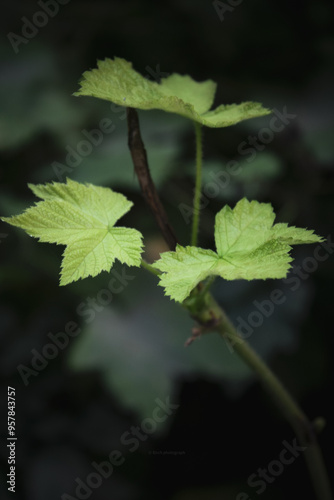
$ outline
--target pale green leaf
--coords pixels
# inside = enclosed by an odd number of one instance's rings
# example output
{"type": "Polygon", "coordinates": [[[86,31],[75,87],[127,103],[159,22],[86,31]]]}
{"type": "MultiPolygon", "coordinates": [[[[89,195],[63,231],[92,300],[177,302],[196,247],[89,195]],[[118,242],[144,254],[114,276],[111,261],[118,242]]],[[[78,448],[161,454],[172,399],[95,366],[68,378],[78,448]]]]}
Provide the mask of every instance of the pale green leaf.
{"type": "Polygon", "coordinates": [[[223,257],[218,258],[214,273],[222,277],[227,280],[246,279],[244,280],[265,279],[275,279],[285,277],[289,268],[292,259],[289,253],[291,247],[285,243],[277,240],[272,240],[263,244],[252,250],[248,250],[227,254],[223,257]]]}
{"type": "Polygon", "coordinates": [[[172,251],[163,253],[160,260],[152,265],[163,272],[159,285],[166,287],[166,293],[172,297],[175,301],[181,302],[189,295],[191,291],[196,285],[210,274],[210,269],[213,269],[217,262],[217,254],[211,250],[206,250],[199,248],[189,246],[185,247],[178,245],[175,252],[172,251]]]}
{"type": "Polygon", "coordinates": [[[270,110],[263,108],[261,104],[254,102],[246,102],[239,104],[222,105],[213,110],[209,111],[213,103],[216,88],[216,84],[210,79],[203,82],[197,82],[187,75],[173,74],[166,78],[162,78],[161,83],[148,80],[133,69],[131,63],[123,59],[115,57],[113,60],[107,59],[98,62],[98,68],[84,72],[80,90],[73,95],[80,96],[91,96],[111,101],[119,105],[146,110],[153,109],[158,109],[179,114],[209,127],[224,127],[233,125],[243,120],[269,114],[270,110]]]}
{"type": "Polygon", "coordinates": [[[233,210],[227,205],[216,215],[215,226],[215,241],[218,255],[222,256],[232,252],[245,251],[245,241],[246,243],[248,252],[256,248],[267,241],[267,234],[274,222],[275,216],[271,205],[254,201],[250,202],[244,198],[238,202],[233,210]]]}
{"type": "Polygon", "coordinates": [[[95,276],[102,271],[109,271],[116,259],[128,265],[139,266],[141,261],[142,237],[137,230],[114,226],[118,219],[130,210],[132,203],[121,194],[114,192],[108,188],[98,187],[91,184],[83,184],[67,179],[67,184],[57,183],[42,185],[29,185],[34,194],[43,200],[37,203],[18,216],[1,219],[12,225],[24,229],[29,235],[39,238],[39,241],[66,245],[62,267],[61,279],[60,284],[64,285],[88,276],[95,276]]]}
{"type": "Polygon", "coordinates": [[[281,223],[273,225],[275,216],[271,205],[254,201],[250,202],[245,198],[238,202],[233,210],[229,206],[225,206],[216,216],[215,231],[215,237],[217,252],[193,247],[177,247],[176,251],[163,253],[160,260],[153,265],[162,272],[160,285],[164,287],[166,294],[177,301],[182,302],[199,282],[211,275],[217,275],[227,280],[243,279],[247,280],[275,278],[282,278],[286,276],[292,259],[290,255],[291,245],[298,244],[320,242],[324,240],[309,230],[287,226],[281,223]]]}
{"type": "Polygon", "coordinates": [[[284,223],[280,223],[273,226],[273,231],[275,235],[275,238],[278,238],[283,241],[290,245],[299,244],[307,244],[312,243],[319,242],[319,238],[312,230],[308,230],[301,228],[297,228],[293,226],[288,227],[288,225],[284,223]]]}
{"type": "Polygon", "coordinates": [[[195,82],[190,76],[186,75],[173,74],[168,77],[161,80],[161,84],[159,86],[159,90],[167,97],[174,97],[176,96],[184,102],[192,105],[198,114],[206,113],[211,107],[213,103],[217,85],[211,79],[203,82],[195,82]]]}
{"type": "Polygon", "coordinates": [[[264,108],[261,103],[248,101],[238,104],[220,105],[215,109],[193,119],[201,123],[206,126],[217,128],[230,126],[247,119],[268,115],[272,112],[268,109],[264,108]]]}

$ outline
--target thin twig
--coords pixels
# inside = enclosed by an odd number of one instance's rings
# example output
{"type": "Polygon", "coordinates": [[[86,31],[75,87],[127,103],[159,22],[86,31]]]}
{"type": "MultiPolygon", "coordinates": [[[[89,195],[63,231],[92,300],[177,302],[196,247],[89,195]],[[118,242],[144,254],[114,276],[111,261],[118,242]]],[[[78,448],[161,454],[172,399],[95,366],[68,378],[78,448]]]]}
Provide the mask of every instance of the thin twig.
{"type": "Polygon", "coordinates": [[[332,500],[331,488],[321,450],[319,446],[314,425],[307,417],[285,388],[274,374],[245,340],[241,338],[234,326],[221,310],[221,322],[218,329],[222,337],[230,343],[230,344],[249,367],[255,372],[262,383],[268,390],[297,435],[301,446],[304,447],[306,461],[313,486],[318,500],[332,500]]]}
{"type": "Polygon", "coordinates": [[[157,275],[155,276],[159,276],[163,273],[157,269],[156,269],[150,264],[143,259],[141,259],[141,266],[152,274],[157,275]]]}
{"type": "Polygon", "coordinates": [[[175,250],[177,244],[177,240],[173,230],[168,220],[167,215],[161,202],[150,174],[146,151],[141,136],[137,111],[133,108],[128,107],[127,110],[128,132],[128,144],[131,154],[136,174],[138,178],[143,195],[153,214],[165,240],[168,246],[171,250],[175,250]]]}
{"type": "MultiPolygon", "coordinates": [[[[206,301],[199,304],[204,306],[196,311],[193,307],[187,309],[198,322],[200,326],[194,329],[191,336],[186,343],[187,346],[204,333],[216,330],[228,344],[253,371],[271,395],[280,410],[295,432],[304,455],[317,500],[333,500],[330,483],[317,437],[317,427],[323,428],[323,423],[321,418],[316,422],[310,422],[305,414],[276,376],[245,340],[240,335],[221,307],[217,303],[209,291],[207,292],[206,301]],[[203,322],[203,318],[211,318],[211,320],[203,322]]],[[[184,303],[186,309],[188,304],[184,303]]]]}

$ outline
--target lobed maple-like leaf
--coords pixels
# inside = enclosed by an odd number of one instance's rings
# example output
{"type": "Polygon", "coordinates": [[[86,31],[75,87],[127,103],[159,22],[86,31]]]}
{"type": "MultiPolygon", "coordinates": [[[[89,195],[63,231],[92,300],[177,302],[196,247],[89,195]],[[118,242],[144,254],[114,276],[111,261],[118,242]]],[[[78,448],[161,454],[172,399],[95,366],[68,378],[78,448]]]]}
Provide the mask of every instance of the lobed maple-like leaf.
{"type": "Polygon", "coordinates": [[[203,82],[196,82],[189,75],[172,74],[166,78],[162,78],[160,83],[149,80],[133,69],[132,63],[120,58],[115,57],[114,59],[106,59],[98,62],[98,68],[85,72],[81,81],[81,89],[73,95],[78,96],[91,96],[107,100],[122,106],[131,107],[145,110],[158,109],[178,114],[209,127],[224,127],[232,125],[244,120],[269,114],[271,111],[263,107],[259,102],[246,102],[239,104],[220,105],[216,109],[209,111],[213,103],[216,87],[216,83],[211,80],[207,80],[203,82]]]}
{"type": "Polygon", "coordinates": [[[20,215],[1,219],[12,225],[24,229],[29,235],[39,238],[39,241],[67,245],[63,257],[60,285],[64,285],[89,276],[95,276],[102,271],[109,271],[116,259],[130,266],[141,266],[142,236],[137,230],[123,227],[113,227],[120,217],[129,211],[133,204],[123,195],[115,192],[108,188],[95,186],[91,184],[83,184],[67,179],[67,183],[54,183],[43,185],[28,185],[34,194],[43,200],[38,202],[20,215]]]}
{"type": "Polygon", "coordinates": [[[233,210],[227,205],[216,215],[215,226],[215,232],[216,252],[191,246],[183,247],[179,245],[174,252],[165,252],[153,266],[163,272],[159,284],[165,288],[165,293],[177,302],[182,302],[199,282],[211,275],[217,275],[227,280],[244,279],[249,280],[275,278],[282,278],[286,276],[292,259],[290,255],[291,245],[324,241],[310,230],[295,227],[280,223],[273,226],[275,215],[271,205],[254,201],[250,202],[244,198],[236,204],[233,210]]]}

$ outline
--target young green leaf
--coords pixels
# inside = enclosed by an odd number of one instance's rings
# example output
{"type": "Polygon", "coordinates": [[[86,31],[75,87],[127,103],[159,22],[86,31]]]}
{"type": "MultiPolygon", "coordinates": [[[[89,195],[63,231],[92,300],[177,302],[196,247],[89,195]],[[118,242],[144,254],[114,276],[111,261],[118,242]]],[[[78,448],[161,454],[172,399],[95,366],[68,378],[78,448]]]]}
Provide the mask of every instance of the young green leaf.
{"type": "Polygon", "coordinates": [[[245,102],[240,104],[220,105],[216,109],[209,111],[213,103],[216,87],[216,83],[211,80],[207,80],[203,82],[197,82],[187,75],[172,74],[166,78],[162,78],[160,83],[154,82],[147,79],[134,70],[131,63],[123,59],[114,57],[114,60],[108,59],[98,62],[98,68],[84,73],[81,82],[81,89],[73,95],[78,96],[92,96],[110,101],[119,105],[146,110],[157,109],[179,114],[209,127],[226,127],[247,119],[267,115],[270,111],[257,102],[245,102]]]}
{"type": "Polygon", "coordinates": [[[137,230],[121,227],[114,227],[117,220],[130,210],[133,204],[122,195],[104,187],[98,187],[91,184],[83,184],[67,179],[67,184],[55,183],[43,185],[28,185],[34,194],[43,200],[28,209],[20,215],[1,219],[12,225],[24,229],[29,235],[39,238],[39,241],[67,245],[63,257],[60,285],[64,285],[89,276],[95,276],[104,270],[109,271],[116,259],[130,266],[140,266],[142,247],[142,235],[137,230]]]}
{"type": "Polygon", "coordinates": [[[152,265],[163,272],[159,284],[164,287],[166,294],[178,302],[182,302],[199,282],[211,275],[217,275],[227,280],[243,279],[250,280],[257,279],[282,278],[286,276],[292,259],[290,255],[291,245],[298,244],[320,242],[324,240],[309,230],[292,227],[280,223],[273,226],[275,216],[271,205],[254,201],[250,202],[245,198],[238,202],[233,211],[229,206],[225,206],[216,216],[215,227],[215,239],[217,252],[189,246],[187,247],[178,246],[175,252],[164,252],[159,260],[152,265]]]}

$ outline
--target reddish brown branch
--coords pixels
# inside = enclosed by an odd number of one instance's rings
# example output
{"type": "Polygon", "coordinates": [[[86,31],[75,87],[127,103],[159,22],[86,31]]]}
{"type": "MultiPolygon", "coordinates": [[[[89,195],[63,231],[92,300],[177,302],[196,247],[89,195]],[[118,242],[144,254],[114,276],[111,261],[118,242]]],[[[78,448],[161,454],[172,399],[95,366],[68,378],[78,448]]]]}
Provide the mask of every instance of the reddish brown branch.
{"type": "Polygon", "coordinates": [[[167,215],[162,205],[150,174],[146,151],[141,136],[137,111],[133,108],[127,108],[128,136],[128,144],[131,154],[136,174],[138,178],[143,195],[153,214],[165,240],[168,246],[172,251],[176,248],[177,240],[173,230],[168,220],[167,215]]]}

